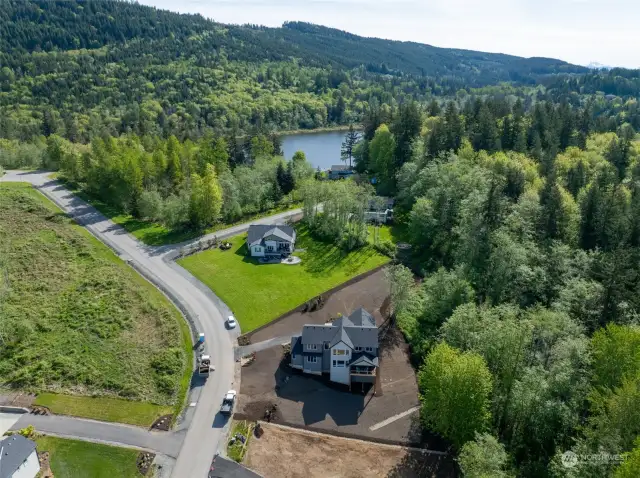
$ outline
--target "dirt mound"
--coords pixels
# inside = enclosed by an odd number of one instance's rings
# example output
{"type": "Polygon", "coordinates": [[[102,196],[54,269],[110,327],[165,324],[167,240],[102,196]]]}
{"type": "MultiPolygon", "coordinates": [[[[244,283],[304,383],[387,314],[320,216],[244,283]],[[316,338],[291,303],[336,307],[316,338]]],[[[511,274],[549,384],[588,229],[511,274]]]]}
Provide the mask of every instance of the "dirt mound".
{"type": "Polygon", "coordinates": [[[265,420],[267,412],[270,414],[270,420],[276,422],[282,419],[281,413],[274,402],[266,401],[255,401],[249,403],[245,406],[242,414],[245,419],[253,421],[261,420],[265,420]]]}
{"type": "Polygon", "coordinates": [[[136,464],[139,472],[144,476],[146,476],[148,472],[152,465],[153,461],[155,458],[155,454],[149,453],[147,452],[143,452],[138,455],[136,464]]]}
{"type": "Polygon", "coordinates": [[[165,415],[160,417],[152,424],[151,429],[156,430],[165,431],[169,431],[171,426],[173,416],[174,415],[170,414],[169,415],[165,415]]]}

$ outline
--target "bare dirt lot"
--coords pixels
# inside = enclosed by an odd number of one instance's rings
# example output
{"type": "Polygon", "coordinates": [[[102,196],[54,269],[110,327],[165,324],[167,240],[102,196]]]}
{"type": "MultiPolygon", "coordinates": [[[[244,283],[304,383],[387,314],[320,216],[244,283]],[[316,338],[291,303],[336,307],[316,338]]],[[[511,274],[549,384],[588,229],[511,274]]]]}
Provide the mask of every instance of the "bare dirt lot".
{"type": "MultiPolygon", "coordinates": [[[[420,444],[432,449],[444,449],[444,445],[434,438],[424,437],[419,423],[417,409],[419,402],[415,372],[409,361],[408,346],[400,332],[392,327],[381,337],[380,373],[383,395],[375,397],[372,390],[363,390],[356,388],[351,392],[320,377],[305,375],[290,368],[283,360],[283,349],[280,345],[256,352],[256,361],[242,369],[241,387],[236,412],[240,417],[255,420],[264,418],[265,409],[274,404],[279,408],[273,420],[278,423],[305,427],[309,429],[400,444],[420,444]]],[[[329,297],[323,309],[310,314],[295,313],[253,335],[252,342],[299,332],[305,323],[323,323],[338,312],[349,313],[357,307],[363,307],[374,315],[378,324],[382,324],[388,288],[384,280],[383,272],[379,271],[357,283],[348,286],[329,297]]]]}
{"type": "Polygon", "coordinates": [[[264,432],[261,438],[253,438],[250,444],[245,464],[266,478],[340,478],[381,477],[394,478],[455,477],[455,467],[449,457],[424,453],[397,446],[384,445],[321,434],[270,424],[263,424],[264,432]]]}

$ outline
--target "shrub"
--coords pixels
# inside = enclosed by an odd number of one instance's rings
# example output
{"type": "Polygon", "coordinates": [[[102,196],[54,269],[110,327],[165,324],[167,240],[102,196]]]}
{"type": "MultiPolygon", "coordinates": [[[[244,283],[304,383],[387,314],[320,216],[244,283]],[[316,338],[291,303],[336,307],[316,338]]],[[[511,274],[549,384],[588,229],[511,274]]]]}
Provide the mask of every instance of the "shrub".
{"type": "Polygon", "coordinates": [[[138,209],[142,218],[153,220],[157,220],[162,217],[163,205],[163,201],[161,195],[155,190],[142,192],[138,201],[138,209]]]}
{"type": "Polygon", "coordinates": [[[171,348],[158,353],[151,363],[151,366],[158,375],[173,375],[178,374],[181,372],[183,360],[181,350],[177,348],[171,348]]]}
{"type": "Polygon", "coordinates": [[[189,210],[190,200],[188,192],[184,191],[177,195],[171,195],[166,200],[162,212],[162,221],[168,228],[178,228],[185,225],[189,219],[189,210]]]}
{"type": "Polygon", "coordinates": [[[390,241],[386,240],[375,244],[375,248],[378,252],[391,258],[394,258],[396,253],[396,246],[390,241]]]}

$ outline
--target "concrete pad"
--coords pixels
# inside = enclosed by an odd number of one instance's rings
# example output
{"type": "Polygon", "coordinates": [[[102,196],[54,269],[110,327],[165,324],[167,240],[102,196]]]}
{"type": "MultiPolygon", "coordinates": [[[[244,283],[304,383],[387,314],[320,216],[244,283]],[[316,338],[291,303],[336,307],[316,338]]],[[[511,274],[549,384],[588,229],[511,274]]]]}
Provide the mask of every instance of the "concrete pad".
{"type": "Polygon", "coordinates": [[[14,425],[23,415],[19,413],[0,413],[0,437],[14,425]]]}

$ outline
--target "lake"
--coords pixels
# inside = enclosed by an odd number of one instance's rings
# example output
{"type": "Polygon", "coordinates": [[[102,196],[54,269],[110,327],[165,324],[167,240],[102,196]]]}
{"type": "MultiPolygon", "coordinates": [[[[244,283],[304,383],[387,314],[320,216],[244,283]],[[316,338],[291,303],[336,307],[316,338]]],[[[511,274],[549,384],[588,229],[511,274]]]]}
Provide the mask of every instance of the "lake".
{"type": "Polygon", "coordinates": [[[340,159],[341,147],[347,132],[345,131],[335,131],[331,132],[305,133],[289,135],[285,135],[281,137],[283,151],[285,159],[291,160],[295,152],[302,151],[305,153],[307,159],[315,168],[328,169],[333,165],[344,164],[340,159]]]}

